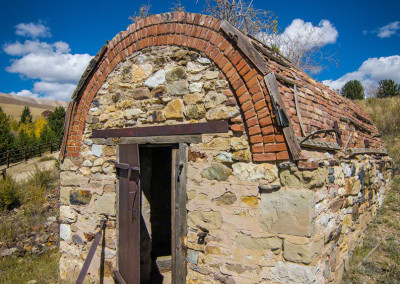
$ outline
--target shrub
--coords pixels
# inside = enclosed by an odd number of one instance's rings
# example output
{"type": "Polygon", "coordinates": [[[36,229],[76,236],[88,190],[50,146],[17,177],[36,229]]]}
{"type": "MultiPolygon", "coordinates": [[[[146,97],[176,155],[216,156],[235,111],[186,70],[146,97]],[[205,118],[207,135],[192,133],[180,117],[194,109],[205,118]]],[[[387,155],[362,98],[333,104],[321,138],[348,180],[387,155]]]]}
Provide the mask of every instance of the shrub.
{"type": "Polygon", "coordinates": [[[0,183],[0,209],[4,210],[5,209],[11,209],[19,205],[20,203],[19,197],[18,194],[18,187],[16,182],[10,177],[6,177],[6,179],[2,180],[0,183]]]}

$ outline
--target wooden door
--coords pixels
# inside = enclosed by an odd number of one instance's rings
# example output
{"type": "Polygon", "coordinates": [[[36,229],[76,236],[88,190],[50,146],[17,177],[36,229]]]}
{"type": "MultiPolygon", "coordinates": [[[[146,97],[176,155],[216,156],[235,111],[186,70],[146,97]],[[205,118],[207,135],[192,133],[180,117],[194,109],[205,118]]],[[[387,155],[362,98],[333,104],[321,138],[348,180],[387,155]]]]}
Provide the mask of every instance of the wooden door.
{"type": "Polygon", "coordinates": [[[187,212],[186,205],[187,201],[186,188],[187,162],[187,145],[184,143],[179,143],[179,149],[174,150],[173,157],[172,187],[172,219],[172,271],[173,275],[172,280],[172,284],[181,284],[186,283],[186,275],[187,271],[186,264],[187,264],[186,259],[187,251],[186,247],[187,229],[187,212]]]}
{"type": "Polygon", "coordinates": [[[139,177],[140,169],[138,144],[121,144],[119,147],[119,160],[116,164],[119,183],[118,214],[119,229],[118,244],[118,270],[115,274],[120,283],[135,284],[140,284],[140,199],[141,195],[140,188],[140,181],[139,177]]]}

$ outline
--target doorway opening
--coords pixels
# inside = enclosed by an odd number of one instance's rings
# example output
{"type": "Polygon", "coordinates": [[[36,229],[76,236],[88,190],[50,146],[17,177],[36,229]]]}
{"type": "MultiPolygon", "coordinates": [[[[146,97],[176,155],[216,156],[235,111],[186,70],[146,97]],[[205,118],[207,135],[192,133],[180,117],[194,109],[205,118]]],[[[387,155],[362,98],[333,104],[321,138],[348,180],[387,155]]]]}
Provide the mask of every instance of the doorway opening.
{"type": "Polygon", "coordinates": [[[141,283],[171,283],[171,264],[172,224],[172,210],[171,206],[172,196],[172,146],[143,145],[139,147],[141,191],[142,191],[141,200],[140,244],[140,275],[141,283]]]}

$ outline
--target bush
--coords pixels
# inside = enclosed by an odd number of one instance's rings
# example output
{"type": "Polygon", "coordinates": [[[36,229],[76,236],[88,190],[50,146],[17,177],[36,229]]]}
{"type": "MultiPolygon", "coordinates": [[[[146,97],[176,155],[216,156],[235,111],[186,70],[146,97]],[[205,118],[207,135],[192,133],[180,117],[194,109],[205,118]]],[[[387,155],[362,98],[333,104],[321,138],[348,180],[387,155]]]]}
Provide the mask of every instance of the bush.
{"type": "Polygon", "coordinates": [[[28,183],[36,187],[44,189],[49,189],[53,183],[57,180],[57,175],[54,170],[44,169],[40,169],[36,164],[35,167],[33,171],[29,174],[29,178],[28,183]]]}
{"type": "Polygon", "coordinates": [[[20,203],[19,197],[18,194],[18,188],[17,184],[11,177],[7,177],[6,179],[1,181],[0,184],[0,209],[4,210],[5,209],[11,209],[19,205],[20,203]]]}

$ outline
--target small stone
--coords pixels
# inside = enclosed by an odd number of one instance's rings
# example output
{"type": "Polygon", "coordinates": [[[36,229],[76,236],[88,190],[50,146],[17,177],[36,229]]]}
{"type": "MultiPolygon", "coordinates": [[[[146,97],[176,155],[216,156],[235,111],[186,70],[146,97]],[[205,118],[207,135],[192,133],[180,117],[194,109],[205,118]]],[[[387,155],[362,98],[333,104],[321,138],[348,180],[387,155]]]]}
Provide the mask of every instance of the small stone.
{"type": "Polygon", "coordinates": [[[220,212],[212,211],[205,212],[201,211],[189,211],[188,214],[188,223],[189,227],[194,228],[199,228],[202,230],[206,230],[210,231],[211,230],[220,229],[222,225],[222,217],[220,212]]]}
{"type": "Polygon", "coordinates": [[[264,250],[268,249],[275,250],[280,250],[282,247],[282,241],[280,238],[276,237],[254,237],[250,235],[242,233],[239,233],[236,237],[236,242],[238,247],[253,250],[264,250]]]}
{"type": "Polygon", "coordinates": [[[84,244],[83,241],[79,235],[75,234],[72,236],[72,241],[75,243],[73,244],[82,245],[84,244]]]}
{"type": "Polygon", "coordinates": [[[149,111],[147,114],[147,121],[150,122],[162,122],[166,120],[164,113],[162,110],[156,110],[154,111],[149,111]]]}
{"type": "Polygon", "coordinates": [[[105,161],[101,158],[99,158],[95,160],[93,164],[93,166],[101,166],[104,162],[105,161]]]}
{"type": "Polygon", "coordinates": [[[284,245],[284,258],[289,261],[294,262],[302,263],[306,264],[310,264],[315,257],[322,252],[323,245],[323,241],[322,240],[317,242],[312,242],[308,244],[296,244],[291,242],[286,239],[285,238],[284,245]]]}
{"type": "Polygon", "coordinates": [[[191,73],[197,73],[202,71],[208,67],[203,65],[191,62],[190,61],[187,65],[187,70],[191,73]]]}
{"type": "Polygon", "coordinates": [[[251,152],[247,149],[245,150],[240,150],[233,153],[232,158],[233,160],[237,161],[246,162],[250,162],[251,160],[251,152]]]}
{"type": "Polygon", "coordinates": [[[183,102],[179,99],[175,99],[167,104],[164,111],[165,117],[168,119],[175,119],[173,118],[179,119],[183,118],[183,102]]]}
{"type": "Polygon", "coordinates": [[[88,139],[85,139],[84,142],[85,145],[91,146],[93,144],[92,140],[88,139]]]}
{"type": "Polygon", "coordinates": [[[85,160],[82,164],[82,166],[87,167],[91,167],[93,165],[91,161],[89,160],[85,160]]]}
{"type": "Polygon", "coordinates": [[[203,98],[203,95],[198,93],[196,94],[188,94],[183,96],[183,99],[186,105],[192,105],[201,102],[203,98]]]}
{"type": "Polygon", "coordinates": [[[141,109],[137,109],[138,108],[134,109],[128,109],[123,112],[124,117],[127,119],[132,119],[136,118],[142,114],[144,114],[144,113],[141,109]]]}
{"type": "Polygon", "coordinates": [[[75,190],[77,191],[73,191],[70,193],[69,200],[71,205],[85,205],[89,204],[92,197],[92,195],[90,191],[84,190],[75,190]]]}
{"type": "Polygon", "coordinates": [[[219,71],[207,71],[204,76],[206,80],[210,80],[218,78],[219,74],[219,71]]]}
{"type": "Polygon", "coordinates": [[[96,211],[97,214],[102,215],[100,214],[115,216],[115,205],[116,199],[115,194],[106,194],[106,193],[101,196],[98,196],[95,201],[96,211]]]}
{"type": "Polygon", "coordinates": [[[224,194],[218,197],[213,199],[212,201],[216,202],[217,205],[232,205],[237,199],[235,194],[231,192],[225,192],[224,194]]]}
{"type": "Polygon", "coordinates": [[[189,89],[188,84],[186,81],[176,81],[176,82],[169,84],[167,88],[170,95],[184,95],[189,93],[189,89]]]}
{"type": "Polygon", "coordinates": [[[188,118],[193,119],[200,119],[204,117],[206,111],[203,105],[190,105],[185,107],[185,114],[188,118]]]}
{"type": "Polygon", "coordinates": [[[150,97],[150,92],[148,88],[139,88],[134,91],[132,97],[134,98],[132,99],[138,100],[149,99],[150,97]]]}
{"type": "Polygon", "coordinates": [[[151,88],[155,88],[160,85],[166,82],[165,73],[166,72],[162,69],[155,73],[143,83],[147,87],[151,88]]]}
{"type": "Polygon", "coordinates": [[[189,92],[192,93],[200,93],[202,91],[203,83],[199,82],[195,83],[193,83],[189,85],[189,92]]]}
{"type": "Polygon", "coordinates": [[[249,145],[247,141],[241,138],[237,137],[233,137],[230,142],[232,149],[235,151],[248,149],[249,147],[249,145]]]}
{"type": "Polygon", "coordinates": [[[197,265],[198,263],[199,256],[199,252],[191,250],[188,250],[187,259],[188,262],[197,265]]]}
{"type": "Polygon", "coordinates": [[[226,166],[220,163],[213,163],[212,162],[211,167],[203,169],[201,173],[201,176],[210,180],[214,180],[221,181],[227,180],[230,175],[232,174],[232,170],[226,166]]]}
{"type": "Polygon", "coordinates": [[[271,268],[270,273],[272,280],[278,283],[291,284],[301,284],[305,283],[310,284],[317,283],[316,273],[320,271],[316,267],[312,266],[308,266],[300,265],[288,262],[278,261],[275,266],[271,268]]]}
{"type": "Polygon", "coordinates": [[[70,239],[72,232],[70,226],[66,224],[61,224],[60,227],[60,238],[65,241],[68,241],[70,239]]]}
{"type": "Polygon", "coordinates": [[[240,113],[238,109],[239,108],[233,107],[218,106],[209,110],[206,114],[206,119],[211,121],[216,120],[226,119],[231,118],[236,116],[240,113]]]}
{"type": "Polygon", "coordinates": [[[220,105],[227,100],[227,97],[224,95],[220,93],[214,92],[210,92],[205,96],[204,103],[205,107],[208,108],[212,108],[220,105]]]}
{"type": "Polygon", "coordinates": [[[219,156],[216,156],[215,160],[218,162],[227,163],[233,163],[232,154],[233,153],[225,152],[221,152],[217,155],[219,156]]]}
{"type": "Polygon", "coordinates": [[[180,80],[188,78],[187,77],[185,70],[183,67],[179,66],[180,67],[173,67],[167,70],[165,74],[165,77],[167,81],[175,81],[180,80]]]}
{"type": "Polygon", "coordinates": [[[101,157],[102,153],[102,145],[92,145],[91,151],[92,155],[93,155],[97,157],[101,157]]]}
{"type": "Polygon", "coordinates": [[[145,79],[150,75],[152,71],[152,67],[151,64],[145,64],[143,65],[132,65],[131,68],[132,82],[137,82],[141,81],[145,79]]]}
{"type": "Polygon", "coordinates": [[[209,59],[202,57],[201,57],[197,59],[198,62],[204,65],[212,64],[211,63],[211,61],[209,59]]]}
{"type": "Polygon", "coordinates": [[[245,196],[241,198],[242,202],[251,207],[256,207],[258,204],[258,197],[256,196],[245,196]]]}

